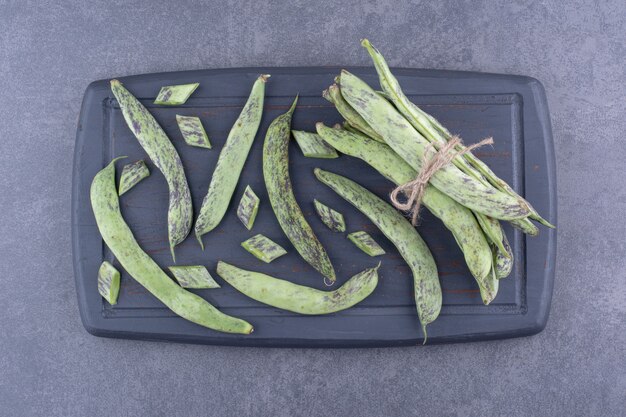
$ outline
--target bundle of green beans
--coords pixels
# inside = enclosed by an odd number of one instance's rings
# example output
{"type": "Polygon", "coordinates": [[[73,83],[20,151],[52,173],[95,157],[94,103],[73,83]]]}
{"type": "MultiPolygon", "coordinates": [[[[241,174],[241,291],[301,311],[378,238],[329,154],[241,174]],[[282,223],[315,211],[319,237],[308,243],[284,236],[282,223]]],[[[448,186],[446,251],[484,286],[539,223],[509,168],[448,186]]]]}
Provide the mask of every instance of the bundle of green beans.
{"type": "MultiPolygon", "coordinates": [[[[423,163],[425,154],[431,146],[437,151],[454,136],[433,117],[408,100],[399,83],[390,70],[382,54],[366,39],[361,42],[372,58],[382,90],[377,92],[356,76],[344,70],[322,95],[336,107],[345,120],[342,128],[330,128],[318,123],[317,132],[324,140],[341,152],[362,159],[398,186],[415,178],[423,163]]],[[[532,236],[537,235],[538,229],[533,220],[549,227],[555,227],[539,215],[529,202],[519,195],[471,152],[456,154],[451,164],[437,171],[432,177],[421,202],[452,232],[463,253],[469,268],[478,283],[484,304],[489,304],[497,294],[497,283],[493,281],[508,276],[512,270],[513,254],[499,220],[508,221],[515,227],[532,236]]],[[[461,153],[466,148],[460,143],[454,150],[461,153]]]]}

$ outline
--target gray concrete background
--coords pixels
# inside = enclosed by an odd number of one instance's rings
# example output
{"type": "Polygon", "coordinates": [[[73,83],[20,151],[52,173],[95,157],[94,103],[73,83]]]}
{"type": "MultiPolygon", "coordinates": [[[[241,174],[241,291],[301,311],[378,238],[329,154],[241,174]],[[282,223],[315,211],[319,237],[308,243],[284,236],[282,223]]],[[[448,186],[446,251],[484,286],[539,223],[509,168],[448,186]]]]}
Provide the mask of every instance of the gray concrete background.
{"type": "Polygon", "coordinates": [[[626,116],[626,6],[623,1],[529,2],[399,2],[388,0],[369,2],[321,2],[298,0],[283,3],[225,1],[201,3],[159,1],[41,2],[0,0],[0,306],[0,414],[8,416],[198,416],[202,415],[341,416],[399,416],[412,415],[475,416],[624,416],[626,405],[626,263],[624,259],[626,196],[624,176],[626,116]],[[76,122],[84,90],[91,80],[158,71],[245,66],[370,65],[357,40],[366,36],[385,50],[391,65],[525,74],[543,81],[550,103],[558,164],[559,244],[556,281],[550,321],[542,334],[529,338],[494,342],[414,348],[362,350],[307,350],[228,348],[100,339],[86,334],[79,319],[71,263],[70,232],[70,183],[76,122]]]}

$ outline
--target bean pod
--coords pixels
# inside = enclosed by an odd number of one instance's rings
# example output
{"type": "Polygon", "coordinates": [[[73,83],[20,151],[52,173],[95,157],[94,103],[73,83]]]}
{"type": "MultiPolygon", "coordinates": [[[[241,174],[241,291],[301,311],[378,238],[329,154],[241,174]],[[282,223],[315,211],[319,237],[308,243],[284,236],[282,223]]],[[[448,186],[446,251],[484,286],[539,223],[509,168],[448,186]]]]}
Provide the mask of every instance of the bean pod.
{"type": "Polygon", "coordinates": [[[111,88],[121,108],[125,121],[141,145],[157,168],[161,171],[167,181],[169,192],[168,223],[168,235],[170,250],[175,262],[174,247],[183,241],[189,233],[192,223],[193,214],[191,197],[182,162],[175,148],[159,124],[146,108],[117,80],[111,80],[111,88]]]}
{"type": "Polygon", "coordinates": [[[290,139],[290,128],[292,116],[297,102],[297,96],[290,109],[286,113],[279,116],[272,122],[267,131],[263,149],[263,173],[269,200],[281,228],[301,257],[333,284],[336,279],[335,272],[331,262],[324,248],[317,238],[311,227],[306,220],[295,198],[289,174],[289,164],[288,147],[290,139]]]}
{"type": "Polygon", "coordinates": [[[306,315],[320,315],[334,313],[351,307],[368,297],[374,290],[378,283],[378,275],[377,271],[380,265],[363,271],[349,279],[346,283],[336,290],[332,291],[323,291],[304,286],[256,272],[244,270],[224,262],[220,261],[217,267],[217,274],[238,290],[247,296],[265,304],[288,311],[306,315]]]}
{"type": "Polygon", "coordinates": [[[218,226],[225,214],[237,184],[258,129],[262,116],[265,91],[265,84],[270,75],[260,75],[254,84],[250,95],[240,115],[231,130],[219,156],[208,190],[195,223],[194,230],[197,239],[203,249],[202,236],[218,226]]]}

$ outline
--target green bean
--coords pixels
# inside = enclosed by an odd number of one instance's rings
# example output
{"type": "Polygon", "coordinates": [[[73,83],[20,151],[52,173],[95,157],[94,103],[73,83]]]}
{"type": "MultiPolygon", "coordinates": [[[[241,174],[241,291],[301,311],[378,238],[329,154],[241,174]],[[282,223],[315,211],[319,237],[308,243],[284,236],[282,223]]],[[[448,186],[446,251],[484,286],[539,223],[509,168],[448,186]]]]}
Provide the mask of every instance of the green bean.
{"type": "Polygon", "coordinates": [[[288,252],[278,244],[260,233],[254,236],[241,243],[242,247],[258,259],[266,263],[270,263],[277,258],[286,254],[288,252]]]}
{"type": "Polygon", "coordinates": [[[249,334],[253,329],[250,324],[240,319],[223,314],[204,299],[183,289],[167,276],[161,268],[141,249],[123,218],[120,210],[118,197],[115,185],[115,169],[114,160],[96,175],[91,185],[90,195],[91,203],[97,226],[106,244],[122,266],[135,280],[176,314],[199,325],[223,332],[249,334]]]}
{"type": "Polygon", "coordinates": [[[322,140],[317,134],[303,131],[292,130],[292,133],[302,152],[305,157],[328,159],[333,159],[338,157],[338,155],[334,148],[331,147],[322,140]]]}
{"type": "Polygon", "coordinates": [[[506,234],[503,234],[503,238],[502,242],[506,252],[506,256],[500,251],[494,247],[494,259],[495,271],[497,279],[501,279],[509,276],[512,270],[513,266],[513,255],[512,250],[508,241],[506,234]]]}
{"type": "Polygon", "coordinates": [[[380,265],[363,271],[349,279],[346,283],[336,290],[332,291],[322,291],[256,272],[244,270],[221,261],[217,264],[217,273],[226,281],[245,295],[262,303],[281,309],[305,315],[320,315],[334,313],[351,307],[368,297],[374,290],[378,283],[378,275],[377,271],[380,265]]]}
{"type": "Polygon", "coordinates": [[[260,75],[254,84],[249,97],[240,115],[231,130],[220,154],[206,195],[204,199],[194,227],[196,237],[203,250],[202,236],[217,227],[224,217],[242,171],[249,152],[259,127],[263,110],[265,84],[270,75],[260,75]]]}
{"type": "Polygon", "coordinates": [[[120,106],[127,124],[156,167],[161,171],[167,181],[169,192],[168,223],[168,232],[169,244],[172,257],[175,263],[174,247],[183,241],[189,233],[191,227],[193,214],[191,197],[182,162],[176,150],[165,133],[151,114],[118,80],[111,80],[111,88],[120,106]]]}
{"type": "Polygon", "coordinates": [[[414,288],[416,307],[424,334],[425,342],[427,337],[426,326],[437,318],[440,312],[442,301],[442,294],[435,262],[430,251],[416,230],[406,218],[390,205],[353,181],[339,175],[316,168],[314,172],[317,178],[368,217],[395,246],[412,271],[414,282],[414,288]]]}
{"type": "Polygon", "coordinates": [[[384,255],[386,252],[367,232],[363,231],[359,231],[348,234],[348,239],[356,245],[360,249],[367,254],[372,257],[377,256],[384,255]]]}
{"type": "Polygon", "coordinates": [[[122,195],[132,188],[138,183],[150,175],[149,171],[143,160],[140,160],[133,163],[125,165],[122,170],[121,176],[120,178],[118,195],[121,196],[122,195]]]}
{"type": "Polygon", "coordinates": [[[199,265],[193,265],[189,266],[171,266],[168,268],[175,278],[181,287],[192,289],[211,289],[220,288],[220,286],[211,276],[206,267],[199,265]]]}
{"type": "MultiPolygon", "coordinates": [[[[423,157],[429,142],[419,134],[407,120],[385,99],[376,93],[364,82],[357,77],[344,70],[341,76],[341,92],[348,102],[385,140],[387,144],[413,168],[419,171],[423,162],[423,157]]],[[[440,169],[431,177],[430,182],[441,191],[463,205],[467,207],[495,218],[508,220],[526,217],[530,211],[525,204],[517,199],[492,187],[488,187],[474,178],[465,174],[453,165],[447,165],[440,169]]]]}
{"type": "MultiPolygon", "coordinates": [[[[437,148],[446,143],[453,135],[432,116],[422,110],[405,96],[397,80],[391,72],[383,56],[367,39],[363,39],[361,43],[371,56],[378,74],[380,83],[387,96],[397,108],[417,130],[437,148]]],[[[520,196],[504,181],[497,177],[489,167],[469,151],[460,156],[456,157],[453,162],[469,175],[475,170],[493,186],[497,189],[523,201],[529,210],[531,218],[538,221],[548,227],[555,227],[540,216],[530,204],[520,196]]],[[[460,144],[455,148],[458,152],[464,149],[464,145],[460,144]]]]}
{"type": "Polygon", "coordinates": [[[117,304],[120,286],[120,273],[115,267],[105,260],[101,265],[98,272],[98,290],[101,296],[106,299],[109,304],[113,305],[117,304]]]}
{"type": "Polygon", "coordinates": [[[269,199],[277,219],[284,233],[304,260],[319,272],[332,283],[336,280],[334,268],[324,248],[317,238],[311,227],[306,220],[294,196],[289,173],[289,160],[288,149],[290,134],[291,118],[297,102],[297,96],[288,112],[277,117],[270,125],[267,131],[263,148],[263,173],[269,199]]]}
{"type": "Polygon", "coordinates": [[[342,214],[336,211],[320,202],[316,199],[314,199],[314,206],[317,213],[320,218],[325,225],[331,230],[335,232],[344,232],[346,229],[344,218],[342,214]]]}
{"type": "Polygon", "coordinates": [[[207,134],[202,124],[201,120],[197,117],[176,115],[177,124],[186,143],[191,146],[209,149],[212,147],[207,134]]]}
{"type": "Polygon", "coordinates": [[[251,230],[255,221],[259,208],[260,200],[249,185],[248,185],[245,190],[237,209],[237,215],[240,220],[248,230],[251,230]]]}
{"type": "Polygon", "coordinates": [[[328,89],[323,91],[322,95],[330,102],[334,104],[337,110],[351,126],[375,140],[384,143],[384,139],[365,121],[361,115],[348,104],[341,94],[338,86],[335,84],[329,87],[328,89]]]}
{"type": "Polygon", "coordinates": [[[164,105],[168,105],[173,106],[185,104],[185,103],[192,93],[196,90],[200,83],[194,83],[190,84],[178,85],[170,86],[166,86],[162,87],[153,104],[164,105]]]}
{"type": "MultiPolygon", "coordinates": [[[[454,236],[463,253],[467,264],[473,276],[478,280],[486,279],[492,266],[492,253],[483,233],[471,211],[439,191],[435,187],[428,185],[423,197],[423,204],[437,217],[441,220],[454,236]]],[[[412,168],[387,145],[372,140],[362,135],[356,135],[350,132],[328,128],[319,122],[316,127],[321,137],[340,152],[363,160],[389,180],[397,185],[407,183],[416,177],[416,171],[412,168]]]]}

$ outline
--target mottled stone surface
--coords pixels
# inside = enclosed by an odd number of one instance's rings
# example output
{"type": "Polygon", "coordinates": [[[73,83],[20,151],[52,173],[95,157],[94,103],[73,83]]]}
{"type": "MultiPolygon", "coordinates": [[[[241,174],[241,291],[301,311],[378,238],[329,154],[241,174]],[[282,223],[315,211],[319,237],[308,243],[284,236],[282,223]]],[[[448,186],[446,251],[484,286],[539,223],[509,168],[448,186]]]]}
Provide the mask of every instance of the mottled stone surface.
{"type": "Polygon", "coordinates": [[[22,1],[0,0],[0,208],[0,274],[3,284],[0,299],[0,414],[10,416],[196,416],[200,415],[345,416],[622,416],[625,408],[626,282],[625,237],[626,190],[624,176],[626,116],[626,7],[623,1],[419,2],[380,0],[369,2],[292,1],[279,3],[222,1],[173,4],[167,1],[138,2],[22,1]],[[455,69],[530,75],[544,82],[552,116],[558,166],[559,240],[556,281],[551,316],[545,331],[531,338],[471,344],[371,350],[308,350],[211,347],[95,338],[84,331],[79,318],[71,264],[70,208],[71,172],[76,123],[84,90],[92,80],[159,71],[242,66],[369,65],[369,59],[357,42],[364,36],[382,49],[392,66],[455,69]]]}

